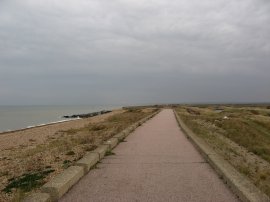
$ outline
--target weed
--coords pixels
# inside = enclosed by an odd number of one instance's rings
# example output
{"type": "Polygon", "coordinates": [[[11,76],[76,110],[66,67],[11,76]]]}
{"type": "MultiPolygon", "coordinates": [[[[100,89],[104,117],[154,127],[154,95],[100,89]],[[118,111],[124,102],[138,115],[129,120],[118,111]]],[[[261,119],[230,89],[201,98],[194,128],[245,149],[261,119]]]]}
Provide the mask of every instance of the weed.
{"type": "Polygon", "coordinates": [[[111,151],[107,151],[105,154],[105,156],[115,155],[115,153],[111,151]]]}
{"type": "Polygon", "coordinates": [[[200,112],[196,110],[189,108],[186,109],[188,113],[195,115],[200,115],[200,112]]]}
{"type": "Polygon", "coordinates": [[[64,160],[63,163],[62,168],[64,169],[68,169],[66,168],[70,167],[72,162],[69,160],[64,160]]]}
{"type": "Polygon", "coordinates": [[[250,177],[251,173],[248,167],[241,165],[242,166],[238,166],[238,170],[245,175],[249,177],[250,177]]]}
{"type": "Polygon", "coordinates": [[[34,172],[26,173],[21,176],[17,178],[13,178],[9,179],[9,183],[2,191],[9,193],[15,188],[16,189],[20,189],[25,192],[31,191],[33,189],[42,185],[43,181],[42,180],[50,173],[54,172],[54,170],[52,169],[46,169],[48,170],[34,172]]]}
{"type": "Polygon", "coordinates": [[[91,151],[95,149],[96,147],[92,145],[88,145],[84,147],[84,151],[91,151]]]}
{"type": "Polygon", "coordinates": [[[263,173],[263,174],[260,175],[260,179],[265,180],[266,180],[267,176],[267,175],[263,173]]]}
{"type": "Polygon", "coordinates": [[[105,125],[93,125],[89,127],[89,131],[98,131],[103,130],[107,128],[105,125]]]}
{"type": "Polygon", "coordinates": [[[67,155],[75,155],[75,152],[74,151],[70,151],[65,154],[67,155]]]}
{"type": "Polygon", "coordinates": [[[94,143],[94,138],[91,136],[85,136],[87,135],[80,137],[79,136],[77,140],[79,144],[90,144],[94,143]]]}
{"type": "MultiPolygon", "coordinates": [[[[78,132],[78,130],[77,129],[69,129],[69,130],[63,131],[63,132],[65,132],[66,134],[68,134],[68,135],[72,135],[78,132]]],[[[61,132],[62,132],[62,131],[61,132]]]]}
{"type": "Polygon", "coordinates": [[[141,112],[141,109],[134,107],[132,108],[130,108],[126,111],[132,113],[137,112],[141,112]]]}
{"type": "Polygon", "coordinates": [[[267,170],[263,170],[261,171],[259,176],[261,180],[265,180],[270,177],[270,170],[269,169],[267,170]]]}
{"type": "Polygon", "coordinates": [[[252,114],[257,115],[261,114],[256,110],[249,110],[252,114]]]}

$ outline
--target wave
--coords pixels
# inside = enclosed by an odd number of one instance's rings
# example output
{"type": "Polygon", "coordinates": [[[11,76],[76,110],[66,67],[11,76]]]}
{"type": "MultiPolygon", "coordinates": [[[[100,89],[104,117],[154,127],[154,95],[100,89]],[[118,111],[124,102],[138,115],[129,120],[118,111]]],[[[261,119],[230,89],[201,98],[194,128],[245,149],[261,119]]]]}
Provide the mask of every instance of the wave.
{"type": "Polygon", "coordinates": [[[76,118],[71,118],[63,120],[56,121],[45,123],[34,125],[33,126],[31,125],[24,128],[17,129],[13,130],[9,130],[9,129],[4,131],[0,131],[0,135],[3,134],[7,133],[11,133],[15,132],[22,131],[29,129],[40,127],[45,126],[52,125],[60,123],[72,121],[77,120],[83,119],[79,117],[76,118]]]}

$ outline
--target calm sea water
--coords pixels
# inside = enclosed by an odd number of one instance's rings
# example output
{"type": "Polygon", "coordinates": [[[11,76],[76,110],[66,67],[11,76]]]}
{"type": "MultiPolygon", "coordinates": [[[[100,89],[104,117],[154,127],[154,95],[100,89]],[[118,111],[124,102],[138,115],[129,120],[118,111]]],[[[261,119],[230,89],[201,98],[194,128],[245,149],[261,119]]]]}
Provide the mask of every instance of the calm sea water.
{"type": "Polygon", "coordinates": [[[65,120],[62,116],[67,115],[79,114],[86,113],[94,112],[104,110],[109,110],[117,108],[120,108],[120,106],[0,106],[0,132],[3,131],[19,129],[37,125],[42,124],[58,121],[65,120]]]}

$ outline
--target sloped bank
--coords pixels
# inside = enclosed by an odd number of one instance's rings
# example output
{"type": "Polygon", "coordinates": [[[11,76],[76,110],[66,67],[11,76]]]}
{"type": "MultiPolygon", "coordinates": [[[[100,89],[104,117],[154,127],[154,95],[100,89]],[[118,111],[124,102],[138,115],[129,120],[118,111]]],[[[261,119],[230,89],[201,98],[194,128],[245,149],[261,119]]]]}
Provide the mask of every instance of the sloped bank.
{"type": "Polygon", "coordinates": [[[174,109],[175,116],[180,127],[186,135],[204,157],[214,169],[223,180],[242,201],[249,202],[268,202],[270,201],[269,197],[258,189],[253,183],[240,173],[210,147],[206,142],[191,131],[182,120],[174,109]]]}

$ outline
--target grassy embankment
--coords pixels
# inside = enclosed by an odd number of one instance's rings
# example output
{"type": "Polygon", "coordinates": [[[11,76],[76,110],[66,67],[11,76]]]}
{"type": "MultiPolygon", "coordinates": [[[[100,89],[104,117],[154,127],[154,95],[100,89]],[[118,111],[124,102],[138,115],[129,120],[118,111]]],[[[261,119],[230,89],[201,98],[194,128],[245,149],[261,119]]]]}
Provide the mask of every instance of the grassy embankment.
{"type": "Polygon", "coordinates": [[[76,161],[81,158],[87,151],[91,151],[93,150],[104,141],[128,127],[128,126],[145,117],[151,114],[156,109],[147,109],[134,108],[130,109],[126,109],[123,113],[113,115],[106,119],[98,123],[92,124],[90,123],[84,127],[77,129],[72,129],[64,131],[59,131],[53,136],[47,139],[44,144],[40,144],[25,148],[16,148],[5,151],[1,155],[7,155],[1,159],[2,165],[0,168],[0,186],[1,192],[0,197],[0,201],[19,201],[26,193],[38,190],[41,186],[58,173],[72,165],[76,161]]]}
{"type": "Polygon", "coordinates": [[[207,143],[227,160],[239,171],[246,176],[260,189],[270,197],[270,107],[264,106],[249,107],[245,106],[192,106],[183,106],[177,108],[177,112],[189,128],[199,136],[203,138],[207,143]]]}

